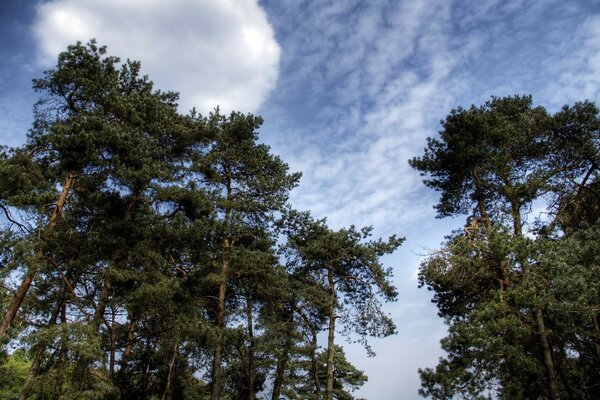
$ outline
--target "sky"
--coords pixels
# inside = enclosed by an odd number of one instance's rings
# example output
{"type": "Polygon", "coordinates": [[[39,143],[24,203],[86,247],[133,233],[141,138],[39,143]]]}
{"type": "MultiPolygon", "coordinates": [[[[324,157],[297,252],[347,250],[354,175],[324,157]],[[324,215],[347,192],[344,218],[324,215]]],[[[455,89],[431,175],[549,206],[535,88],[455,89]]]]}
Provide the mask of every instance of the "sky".
{"type": "Polygon", "coordinates": [[[532,94],[534,103],[555,112],[563,105],[585,100],[600,102],[600,0],[337,0],[0,0],[0,144],[14,147],[24,143],[36,97],[30,82],[55,65],[58,53],[74,42],[96,38],[99,44],[107,45],[109,54],[141,61],[143,70],[160,90],[180,91],[180,111],[185,113],[194,106],[205,115],[218,105],[224,111],[235,110],[263,115],[265,121],[259,137],[295,171],[303,171],[302,183],[292,194],[291,202],[297,209],[310,210],[317,217],[326,217],[332,228],[373,225],[376,236],[399,235],[407,240],[395,254],[384,258],[384,264],[394,268],[394,282],[400,293],[398,301],[385,307],[399,327],[397,336],[371,341],[377,356],[369,359],[359,345],[344,344],[349,360],[370,377],[368,383],[354,396],[372,399],[418,399],[418,368],[434,366],[441,353],[439,341],[446,331],[427,290],[416,288],[419,263],[442,243],[444,236],[465,223],[465,217],[437,220],[433,208],[439,195],[425,188],[419,175],[408,166],[407,160],[423,153],[426,137],[437,135],[441,122],[452,108],[483,104],[493,96],[532,94]]]}

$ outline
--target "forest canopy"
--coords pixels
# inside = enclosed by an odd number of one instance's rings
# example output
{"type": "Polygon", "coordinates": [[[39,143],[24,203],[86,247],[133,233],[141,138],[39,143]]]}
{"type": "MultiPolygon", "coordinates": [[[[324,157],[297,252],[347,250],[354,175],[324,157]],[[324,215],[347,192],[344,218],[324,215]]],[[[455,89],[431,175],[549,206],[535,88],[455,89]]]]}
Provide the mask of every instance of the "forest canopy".
{"type": "MultiPolygon", "coordinates": [[[[72,45],[59,55],[57,66],[32,83],[40,98],[34,107],[34,120],[24,145],[0,150],[0,397],[8,399],[305,399],[348,400],[369,378],[346,359],[339,335],[362,344],[369,355],[373,355],[368,339],[392,336],[398,329],[382,306],[397,299],[391,269],[380,261],[403,243],[403,237],[373,238],[372,227],[331,229],[326,221],[289,205],[289,196],[301,177],[259,140],[262,117],[240,113],[181,114],[177,109],[178,93],[157,90],[136,61],[123,62],[94,41],[72,45]]],[[[419,369],[422,396],[438,399],[600,399],[600,120],[597,105],[584,100],[551,113],[527,96],[493,97],[483,105],[451,110],[438,136],[428,138],[423,154],[408,161],[424,178],[425,186],[439,192],[438,217],[466,217],[466,225],[449,233],[441,247],[422,260],[418,284],[428,289],[449,331],[440,343],[445,354],[435,367],[419,369]]]]}
{"type": "Polygon", "coordinates": [[[383,302],[396,300],[397,293],[391,282],[391,268],[384,268],[379,259],[397,248],[403,240],[393,236],[385,240],[372,238],[371,228],[349,227],[335,231],[306,212],[291,209],[287,196],[301,178],[257,138],[263,118],[238,112],[183,115],[177,111],[178,94],[155,89],[148,78],[140,75],[140,62],[122,62],[93,41],[75,44],[59,55],[57,66],[33,82],[40,97],[34,108],[34,122],[23,147],[2,149],[0,156],[0,210],[3,214],[0,236],[0,302],[3,313],[0,328],[0,391],[6,399],[225,399],[286,398],[353,399],[352,395],[368,378],[347,361],[336,333],[345,331],[369,350],[368,337],[385,337],[395,332],[394,323],[382,309],[383,302]],[[322,331],[328,340],[323,347],[317,338],[322,331]]]}

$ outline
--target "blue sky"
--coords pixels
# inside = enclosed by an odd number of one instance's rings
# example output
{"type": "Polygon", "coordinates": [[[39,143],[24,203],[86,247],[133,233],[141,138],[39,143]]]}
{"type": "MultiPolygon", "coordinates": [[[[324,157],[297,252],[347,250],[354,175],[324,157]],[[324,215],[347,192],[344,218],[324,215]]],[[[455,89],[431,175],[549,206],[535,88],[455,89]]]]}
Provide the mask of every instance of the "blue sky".
{"type": "Polygon", "coordinates": [[[55,64],[56,55],[70,43],[95,37],[114,55],[141,60],[144,70],[160,89],[180,91],[182,113],[194,106],[205,113],[216,106],[264,115],[265,121],[260,137],[295,170],[304,174],[300,187],[292,194],[293,205],[327,218],[334,228],[350,225],[373,225],[377,235],[401,234],[408,240],[396,254],[385,259],[386,264],[394,267],[400,302],[386,306],[400,329],[397,336],[373,342],[377,357],[369,359],[358,346],[346,345],[351,361],[369,375],[369,381],[357,395],[372,399],[416,399],[418,386],[417,367],[433,366],[440,354],[439,341],[446,330],[429,301],[430,293],[417,289],[416,273],[421,257],[439,246],[445,234],[464,223],[464,219],[436,220],[432,207],[438,196],[424,188],[418,175],[408,167],[407,160],[422,153],[426,137],[436,135],[440,122],[453,107],[484,103],[491,95],[532,94],[535,102],[555,112],[561,105],[587,99],[600,103],[600,1],[510,0],[313,1],[289,0],[59,0],[50,1],[2,0],[0,11],[0,144],[16,146],[24,142],[36,96],[30,81],[55,64]]]}

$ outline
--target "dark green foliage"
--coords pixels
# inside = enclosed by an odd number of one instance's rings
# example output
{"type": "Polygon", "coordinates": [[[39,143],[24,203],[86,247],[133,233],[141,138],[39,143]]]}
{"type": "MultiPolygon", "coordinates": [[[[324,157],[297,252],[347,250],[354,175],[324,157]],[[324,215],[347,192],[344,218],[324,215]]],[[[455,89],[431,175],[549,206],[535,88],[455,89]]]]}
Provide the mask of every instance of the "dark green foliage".
{"type": "Polygon", "coordinates": [[[469,214],[466,227],[450,236],[442,249],[423,262],[420,273],[420,285],[433,290],[439,313],[449,325],[449,335],[441,341],[447,354],[434,369],[420,370],[422,381],[421,394],[441,399],[463,396],[470,398],[490,396],[503,399],[544,398],[596,399],[600,354],[598,344],[598,284],[600,277],[598,258],[599,197],[597,190],[599,170],[600,121],[597,108],[591,103],[577,103],[550,116],[542,107],[533,108],[530,97],[495,98],[481,107],[453,110],[445,121],[439,139],[430,139],[424,156],[409,162],[427,177],[424,184],[441,192],[439,216],[469,214]],[[533,215],[532,208],[545,206],[545,214],[533,215]]]}
{"type": "MultiPolygon", "coordinates": [[[[335,366],[333,388],[333,398],[337,400],[355,400],[350,392],[357,390],[367,382],[368,378],[363,372],[357,369],[347,361],[342,346],[335,345],[334,348],[334,360],[335,366]]],[[[289,381],[284,391],[286,395],[290,400],[301,399],[311,399],[315,398],[314,376],[315,372],[310,362],[302,361],[295,363],[290,373],[289,381]]],[[[316,354],[316,374],[321,385],[320,392],[324,394],[326,390],[327,374],[327,351],[321,351],[316,354]]]]}
{"type": "MultiPolygon", "coordinates": [[[[322,286],[314,285],[319,273],[284,267],[276,246],[282,232],[276,221],[284,212],[290,190],[298,184],[300,173],[289,173],[287,165],[258,140],[261,117],[234,112],[225,117],[217,110],[208,116],[179,114],[176,93],[156,91],[150,79],[140,76],[140,62],[121,62],[91,40],[86,46],[78,42],[59,55],[57,66],[33,82],[41,97],[35,106],[34,121],[25,146],[0,151],[0,235],[0,303],[4,312],[0,342],[3,350],[19,348],[2,360],[0,389],[6,398],[59,399],[254,399],[279,379],[278,394],[293,387],[291,376],[307,359],[316,379],[304,383],[301,390],[319,392],[324,356],[318,354],[317,333],[326,326],[328,301],[322,286]],[[16,288],[11,281],[22,280],[16,288]]],[[[370,231],[344,230],[336,233],[318,224],[327,238],[311,257],[336,252],[337,274],[352,274],[354,281],[340,282],[340,292],[353,307],[346,309],[363,318],[351,327],[362,337],[393,334],[394,324],[381,310],[378,298],[394,300],[396,293],[377,258],[395,249],[400,240],[362,242],[370,231]]],[[[360,386],[367,379],[344,360],[342,348],[336,348],[335,398],[350,399],[346,389],[360,386]]],[[[342,318],[350,323],[350,313],[342,318]]]]}
{"type": "MultiPolygon", "coordinates": [[[[324,220],[314,220],[306,213],[291,212],[287,215],[288,223],[287,231],[288,237],[286,252],[289,259],[288,266],[293,276],[297,276],[317,287],[321,291],[326,307],[325,314],[328,322],[327,367],[325,393],[325,399],[330,400],[334,397],[334,377],[335,365],[334,348],[336,324],[338,320],[344,325],[343,333],[358,335],[358,339],[365,347],[370,355],[374,355],[368,344],[368,337],[384,337],[395,333],[395,326],[391,318],[382,311],[380,299],[387,301],[394,301],[398,293],[389,281],[392,270],[382,268],[379,258],[394,251],[404,240],[391,236],[386,242],[381,239],[366,241],[371,235],[371,227],[358,230],[354,227],[334,231],[327,227],[324,220]]],[[[313,363],[315,356],[313,347],[313,363]]]]}

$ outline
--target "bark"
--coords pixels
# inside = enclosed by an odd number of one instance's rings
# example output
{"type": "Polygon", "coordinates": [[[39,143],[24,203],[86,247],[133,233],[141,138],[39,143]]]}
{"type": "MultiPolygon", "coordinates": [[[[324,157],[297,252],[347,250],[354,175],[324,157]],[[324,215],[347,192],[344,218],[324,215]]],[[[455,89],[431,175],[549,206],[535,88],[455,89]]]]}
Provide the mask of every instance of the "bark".
{"type": "Polygon", "coordinates": [[[250,300],[247,300],[247,313],[248,333],[249,337],[248,360],[248,372],[247,376],[248,396],[248,400],[255,400],[255,378],[256,380],[255,367],[254,342],[255,341],[253,327],[252,304],[250,300]]]}
{"type": "Polygon", "coordinates": [[[289,355],[289,350],[287,346],[287,341],[286,344],[279,358],[278,359],[275,374],[273,388],[272,396],[272,400],[280,400],[281,391],[283,384],[284,376],[289,355]]]}
{"type": "Polygon", "coordinates": [[[544,365],[546,370],[548,395],[551,400],[560,400],[560,393],[552,354],[552,350],[547,335],[543,313],[539,310],[535,310],[538,334],[540,339],[540,343],[544,365]]]}
{"type": "Polygon", "coordinates": [[[100,294],[98,303],[95,310],[93,320],[93,325],[96,333],[99,329],[101,324],[104,319],[104,314],[109,300],[110,294],[112,287],[111,283],[108,278],[103,286],[102,290],[100,294]]]}
{"type": "Polygon", "coordinates": [[[321,384],[319,374],[319,366],[316,352],[318,347],[316,331],[312,330],[311,355],[311,363],[312,371],[315,383],[315,400],[321,400],[321,384]]]}
{"type": "Polygon", "coordinates": [[[163,392],[162,400],[170,400],[172,397],[171,389],[174,376],[175,367],[179,353],[179,339],[176,340],[168,370],[167,380],[164,393],[163,392]]]}
{"type": "Polygon", "coordinates": [[[334,368],[334,350],[335,328],[335,311],[336,299],[335,284],[332,264],[328,268],[329,298],[329,302],[328,306],[329,316],[328,339],[327,356],[327,373],[326,396],[325,395],[326,400],[333,400],[334,368]]]}
{"type": "Polygon", "coordinates": [[[132,352],[132,348],[134,339],[134,335],[135,325],[137,320],[134,316],[130,316],[130,323],[127,331],[126,338],[125,348],[121,357],[120,364],[119,374],[122,380],[126,379],[125,378],[125,373],[127,366],[128,359],[132,352]]]}
{"type": "MultiPolygon", "coordinates": [[[[228,236],[222,242],[223,253],[220,284],[219,285],[215,320],[217,336],[215,346],[212,369],[211,396],[211,400],[218,400],[220,396],[221,386],[221,365],[223,354],[223,337],[225,325],[224,320],[225,303],[229,269],[229,257],[233,242],[228,236]]],[[[229,204],[233,197],[232,190],[232,180],[231,176],[227,171],[226,176],[227,203],[229,204]]],[[[228,204],[225,213],[224,220],[223,233],[227,235],[232,211],[228,204]]]]}
{"type": "MultiPolygon", "coordinates": [[[[55,396],[58,400],[61,397],[64,380],[66,363],[67,357],[67,338],[65,337],[65,333],[64,331],[60,341],[60,351],[56,367],[57,374],[55,390],[55,396]]],[[[66,310],[66,302],[63,302],[61,309],[61,322],[62,326],[66,328],[67,321],[66,310]]]]}
{"type": "Polygon", "coordinates": [[[110,344],[109,367],[109,374],[112,376],[114,373],[115,364],[116,360],[116,336],[114,327],[116,322],[116,311],[114,306],[110,308],[112,312],[111,315],[111,324],[109,328],[110,334],[110,344]]]}
{"type": "MultiPolygon", "coordinates": [[[[95,308],[92,324],[95,333],[100,332],[100,327],[105,320],[104,315],[110,299],[113,287],[111,279],[106,277],[95,308]]],[[[89,366],[93,360],[88,357],[80,357],[76,364],[75,371],[76,379],[81,387],[86,381],[85,376],[88,372],[89,366]]],[[[137,204],[138,198],[138,190],[134,190],[123,218],[125,222],[130,222],[132,218],[132,214],[137,204]]],[[[116,257],[116,260],[112,260],[116,264],[123,261],[116,257]]],[[[123,360],[125,361],[127,357],[123,353],[123,360]]]]}
{"type": "MultiPolygon", "coordinates": [[[[315,400],[321,400],[321,385],[319,375],[319,365],[316,352],[318,347],[317,336],[316,330],[313,325],[309,319],[302,310],[302,307],[297,309],[298,314],[302,317],[311,333],[311,372],[314,379],[315,387],[315,400]]],[[[290,340],[290,347],[292,344],[290,340]]]]}
{"type": "Polygon", "coordinates": [[[292,344],[292,339],[289,333],[286,338],[284,346],[278,358],[276,368],[274,379],[272,396],[272,400],[280,400],[281,390],[283,385],[284,377],[289,357],[289,351],[292,344]]]}
{"type": "MultiPolygon", "coordinates": [[[[104,314],[109,298],[111,287],[109,281],[103,288],[92,320],[92,324],[94,328],[94,332],[98,332],[101,324],[104,319],[104,314]]],[[[81,390],[87,379],[86,378],[90,364],[92,361],[88,356],[80,356],[76,363],[73,374],[73,382],[81,390]]]]}
{"type": "MultiPolygon", "coordinates": [[[[226,277],[229,267],[229,261],[224,258],[222,265],[222,280],[219,286],[218,299],[216,311],[216,320],[217,336],[216,340],[213,360],[212,373],[211,396],[211,400],[218,400],[220,396],[221,382],[221,365],[223,353],[223,340],[224,318],[224,314],[226,290],[226,277]]],[[[230,242],[226,239],[223,247],[228,248],[230,242]]]]}
{"type": "Polygon", "coordinates": [[[593,315],[592,320],[594,325],[594,329],[596,334],[596,341],[595,339],[596,344],[595,346],[598,359],[600,359],[600,325],[598,321],[598,315],[593,315]]]}
{"type": "Polygon", "coordinates": [[[520,205],[515,201],[511,201],[511,211],[513,219],[513,229],[516,237],[522,237],[522,223],[520,211],[520,205]]]}
{"type": "Polygon", "coordinates": [[[481,218],[490,220],[485,207],[483,191],[482,187],[483,185],[475,168],[471,169],[471,173],[474,179],[475,187],[475,198],[477,201],[477,207],[479,211],[481,218]]]}
{"type": "MultiPolygon", "coordinates": [[[[34,357],[25,383],[19,395],[19,400],[27,400],[31,392],[34,380],[39,373],[46,349],[45,343],[37,343],[34,348],[34,357]]],[[[63,285],[63,291],[60,296],[61,300],[57,303],[47,324],[48,328],[56,324],[58,318],[63,307],[65,293],[64,292],[65,289],[63,285]]]]}
{"type": "MultiPolygon", "coordinates": [[[[29,267],[26,272],[18,289],[8,307],[2,322],[0,325],[0,336],[4,335],[12,324],[25,298],[35,276],[35,267],[29,267]]],[[[56,225],[62,213],[68,194],[72,187],[75,177],[74,173],[69,173],[66,178],[56,203],[45,231],[46,236],[52,231],[56,225]]]]}
{"type": "MultiPolygon", "coordinates": [[[[542,359],[546,374],[548,395],[551,400],[560,400],[560,393],[558,379],[556,371],[556,366],[552,353],[552,349],[549,340],[542,310],[537,309],[533,311],[535,315],[535,328],[540,341],[540,347],[542,359]]],[[[522,238],[522,222],[520,212],[520,204],[515,200],[510,198],[511,206],[511,210],[513,221],[513,228],[515,237],[522,238]]],[[[521,264],[523,273],[527,273],[526,262],[521,260],[521,264]]]]}

